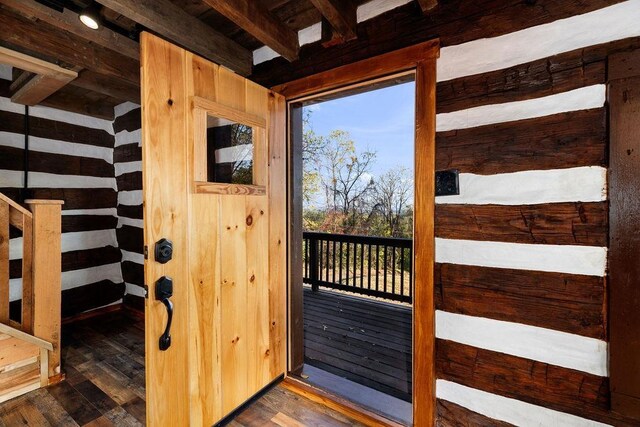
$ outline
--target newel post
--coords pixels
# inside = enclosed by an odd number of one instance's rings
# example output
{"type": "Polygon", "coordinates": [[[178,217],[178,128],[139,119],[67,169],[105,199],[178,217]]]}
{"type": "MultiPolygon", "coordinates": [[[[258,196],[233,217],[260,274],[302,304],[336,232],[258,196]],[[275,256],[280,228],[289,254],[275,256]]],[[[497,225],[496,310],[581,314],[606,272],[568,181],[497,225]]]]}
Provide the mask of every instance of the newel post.
{"type": "Polygon", "coordinates": [[[61,308],[61,207],[64,202],[59,200],[26,200],[33,215],[33,270],[33,335],[53,344],[54,351],[49,357],[49,378],[60,373],[61,308]]]}

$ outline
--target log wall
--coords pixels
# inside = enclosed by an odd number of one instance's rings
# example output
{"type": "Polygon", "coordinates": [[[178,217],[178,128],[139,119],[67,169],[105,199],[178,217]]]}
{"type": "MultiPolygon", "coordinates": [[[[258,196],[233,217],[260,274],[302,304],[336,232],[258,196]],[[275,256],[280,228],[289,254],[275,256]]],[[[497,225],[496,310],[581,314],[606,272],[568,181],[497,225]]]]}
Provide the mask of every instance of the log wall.
{"type": "Polygon", "coordinates": [[[608,204],[607,188],[608,146],[607,66],[610,55],[640,48],[640,1],[479,1],[443,0],[435,11],[423,16],[414,1],[358,24],[358,39],[329,49],[315,43],[303,46],[299,61],[289,63],[278,57],[256,65],[253,78],[262,84],[275,85],[436,37],[442,41],[441,57],[438,62],[436,169],[459,169],[461,195],[436,198],[436,390],[439,425],[635,425],[611,411],[608,360],[607,296],[608,204]]]}
{"type": "MultiPolygon", "coordinates": [[[[116,206],[118,198],[113,163],[114,138],[111,121],[81,115],[44,107],[31,107],[29,111],[29,198],[64,200],[62,215],[62,315],[65,317],[120,301],[123,297],[124,287],[121,270],[121,255],[116,237],[117,215],[116,206]]],[[[0,67],[0,192],[20,202],[23,179],[25,133],[25,106],[10,102],[9,89],[12,70],[8,67],[0,67]]],[[[10,257],[11,298],[13,310],[19,309],[21,272],[21,237],[14,235],[9,244],[17,249],[10,257]]]]}

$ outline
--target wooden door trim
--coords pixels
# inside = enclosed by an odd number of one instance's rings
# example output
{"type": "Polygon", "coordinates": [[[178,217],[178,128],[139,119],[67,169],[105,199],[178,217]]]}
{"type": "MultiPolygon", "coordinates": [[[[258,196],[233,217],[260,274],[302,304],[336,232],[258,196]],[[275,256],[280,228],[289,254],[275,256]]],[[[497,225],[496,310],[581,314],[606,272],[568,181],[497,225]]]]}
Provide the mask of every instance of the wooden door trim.
{"type": "MultiPolygon", "coordinates": [[[[343,66],[314,75],[273,87],[274,91],[285,96],[290,112],[293,104],[332,93],[370,85],[408,73],[414,73],[416,85],[415,138],[415,174],[420,177],[420,191],[414,191],[414,250],[413,351],[413,425],[434,425],[436,408],[435,379],[435,316],[434,287],[435,237],[434,228],[435,206],[435,134],[436,112],[435,108],[436,86],[436,61],[439,56],[439,40],[437,39],[343,66]]],[[[289,329],[293,316],[302,314],[302,301],[292,301],[289,296],[289,329]]],[[[289,131],[288,148],[290,160],[293,150],[291,129],[292,117],[288,119],[289,131]]],[[[289,192],[290,190],[293,170],[290,162],[288,168],[289,192]]],[[[311,387],[304,394],[312,395],[321,390],[311,387]]],[[[287,335],[290,342],[295,334],[290,329],[287,335]]],[[[289,216],[294,211],[290,205],[289,216]]],[[[319,393],[315,398],[324,399],[319,393]]],[[[291,289],[288,285],[288,292],[291,297],[291,289]]],[[[291,251],[287,259],[291,262],[291,251]]],[[[288,366],[293,370],[299,366],[288,366]]],[[[294,222],[289,218],[289,225],[294,222]]]]}
{"type": "Polygon", "coordinates": [[[429,60],[435,61],[439,56],[440,48],[438,38],[429,41],[349,64],[272,87],[275,92],[282,94],[289,101],[303,97],[333,90],[358,83],[368,84],[371,80],[417,68],[418,63],[429,60]]]}

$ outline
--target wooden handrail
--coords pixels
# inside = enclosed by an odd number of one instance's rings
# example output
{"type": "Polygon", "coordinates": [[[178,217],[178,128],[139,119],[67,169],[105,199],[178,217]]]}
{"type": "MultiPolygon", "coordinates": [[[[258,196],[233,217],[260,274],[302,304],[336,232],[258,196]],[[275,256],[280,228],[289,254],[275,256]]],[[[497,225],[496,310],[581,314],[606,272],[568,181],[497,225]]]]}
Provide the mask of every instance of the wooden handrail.
{"type": "Polygon", "coordinates": [[[42,376],[53,377],[60,372],[61,283],[61,206],[64,201],[54,200],[26,200],[29,210],[4,195],[0,194],[0,331],[32,343],[42,348],[41,361],[47,366],[42,376]],[[20,323],[9,319],[10,287],[10,225],[22,231],[22,302],[20,323]]]}

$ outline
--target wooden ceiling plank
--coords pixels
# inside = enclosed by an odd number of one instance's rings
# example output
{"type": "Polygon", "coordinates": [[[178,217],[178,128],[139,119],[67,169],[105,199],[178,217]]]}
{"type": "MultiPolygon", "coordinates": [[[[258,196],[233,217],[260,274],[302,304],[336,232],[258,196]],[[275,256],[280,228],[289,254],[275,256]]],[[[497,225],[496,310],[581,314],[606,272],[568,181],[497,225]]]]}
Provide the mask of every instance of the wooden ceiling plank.
{"type": "Polygon", "coordinates": [[[357,36],[356,26],[357,28],[357,3],[353,0],[311,0],[311,3],[317,8],[332,27],[344,41],[355,39],[357,36]]]}
{"type": "Polygon", "coordinates": [[[138,85],[140,79],[139,62],[111,50],[102,48],[68,32],[64,31],[44,22],[36,23],[8,9],[3,4],[0,8],[0,33],[0,43],[25,50],[45,57],[51,58],[122,79],[138,85]]]}
{"type": "Polygon", "coordinates": [[[435,8],[438,4],[438,0],[418,0],[418,2],[421,8],[423,13],[425,14],[429,12],[435,8]]]}
{"type": "Polygon", "coordinates": [[[45,6],[33,0],[2,0],[2,3],[28,18],[35,18],[87,40],[98,45],[115,51],[132,59],[139,60],[139,44],[135,41],[113,31],[103,26],[95,30],[90,29],[81,23],[77,14],[67,9],[61,13],[55,10],[45,6]]]}
{"type": "Polygon", "coordinates": [[[219,33],[198,19],[192,16],[168,0],[98,0],[102,5],[140,24],[179,45],[230,69],[244,76],[251,74],[252,60],[252,53],[227,37],[219,33]]]}
{"type": "Polygon", "coordinates": [[[45,75],[34,75],[31,79],[11,95],[11,101],[15,103],[32,106],[36,105],[55,93],[70,82],[67,80],[61,80],[45,75]]]}
{"type": "Polygon", "coordinates": [[[202,0],[209,6],[235,23],[247,32],[278,53],[288,60],[293,61],[298,58],[299,45],[297,32],[286,26],[283,22],[279,20],[265,7],[259,1],[253,0],[202,0]]]}

